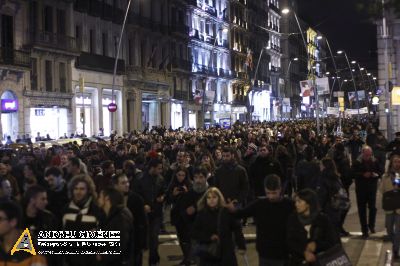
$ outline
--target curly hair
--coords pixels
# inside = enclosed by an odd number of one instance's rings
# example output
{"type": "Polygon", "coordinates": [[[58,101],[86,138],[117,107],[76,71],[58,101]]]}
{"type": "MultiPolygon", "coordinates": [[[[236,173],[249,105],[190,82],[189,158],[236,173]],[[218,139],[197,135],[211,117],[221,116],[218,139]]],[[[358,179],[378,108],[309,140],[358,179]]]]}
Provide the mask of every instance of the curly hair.
{"type": "Polygon", "coordinates": [[[69,199],[72,199],[73,195],[73,191],[77,184],[81,182],[85,183],[87,187],[89,196],[91,196],[95,202],[96,198],[97,200],[97,196],[96,187],[91,177],[87,175],[83,174],[80,174],[73,177],[68,184],[68,195],[69,199]]]}

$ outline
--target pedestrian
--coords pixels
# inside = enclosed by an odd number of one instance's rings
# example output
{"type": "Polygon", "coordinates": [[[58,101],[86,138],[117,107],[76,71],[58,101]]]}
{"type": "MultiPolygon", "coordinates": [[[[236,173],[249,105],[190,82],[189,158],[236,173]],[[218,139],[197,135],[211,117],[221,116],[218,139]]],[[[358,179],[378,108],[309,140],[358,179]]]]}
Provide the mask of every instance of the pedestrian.
{"type": "Polygon", "coordinates": [[[134,261],[133,266],[142,266],[143,256],[143,252],[147,247],[147,231],[148,225],[147,216],[144,210],[144,203],[143,199],[140,195],[133,191],[132,192],[131,184],[127,176],[124,173],[116,175],[112,178],[113,187],[124,195],[124,202],[125,206],[129,209],[133,216],[133,226],[134,230],[133,239],[133,247],[134,245],[133,253],[134,261]]]}
{"type": "Polygon", "coordinates": [[[377,209],[376,208],[376,202],[377,184],[381,174],[379,163],[375,158],[372,150],[369,146],[365,145],[362,149],[361,155],[353,162],[352,169],[355,181],[355,186],[357,202],[358,212],[363,237],[365,238],[369,237],[369,231],[375,234],[375,226],[377,209]],[[369,211],[368,220],[367,219],[367,206],[369,211]]]}
{"type": "Polygon", "coordinates": [[[340,239],[332,223],[330,222],[329,218],[320,211],[317,194],[312,189],[305,189],[298,192],[295,198],[295,203],[296,211],[289,216],[287,226],[287,244],[289,248],[290,257],[289,262],[289,266],[312,265],[316,262],[316,255],[333,247],[338,244],[341,244],[340,239]]]}
{"type": "MultiPolygon", "coordinates": [[[[22,223],[22,211],[20,205],[14,202],[10,201],[5,201],[0,203],[0,239],[1,237],[0,246],[0,265],[5,265],[44,266],[48,265],[46,261],[45,257],[39,254],[33,255],[29,253],[21,251],[16,252],[11,256],[11,251],[19,239],[22,233],[21,227],[22,223]]],[[[36,241],[32,241],[32,244],[35,245],[36,241]]],[[[36,251],[37,247],[34,246],[36,251]]]]}
{"type": "MultiPolygon", "coordinates": [[[[395,259],[399,259],[400,237],[400,209],[396,209],[398,210],[385,211],[385,224],[387,233],[392,243],[393,255],[395,259]]],[[[400,188],[400,155],[394,155],[391,156],[389,164],[388,171],[384,173],[382,177],[381,190],[382,194],[386,192],[396,190],[397,192],[400,188]]]]}
{"type": "Polygon", "coordinates": [[[232,202],[227,205],[228,209],[238,218],[253,217],[255,221],[257,235],[256,236],[256,247],[259,258],[259,266],[285,266],[288,260],[288,250],[286,242],[286,226],[289,216],[294,210],[294,206],[293,201],[282,196],[282,189],[280,177],[274,174],[271,174],[266,177],[264,181],[264,188],[266,197],[257,199],[244,208],[237,210],[232,202]]]}
{"type": "Polygon", "coordinates": [[[208,189],[198,203],[198,212],[194,223],[192,235],[193,239],[196,243],[196,249],[194,246],[194,253],[199,255],[199,266],[225,266],[227,265],[234,266],[238,265],[235,253],[235,246],[232,236],[235,235],[234,238],[239,249],[239,253],[243,255],[245,254],[245,242],[239,225],[224,206],[225,202],[223,195],[217,188],[213,187],[208,189]],[[213,244],[217,245],[220,251],[218,255],[214,257],[209,257],[202,253],[197,253],[202,249],[199,247],[212,245],[213,244]]]}
{"type": "Polygon", "coordinates": [[[161,176],[163,169],[163,162],[155,157],[148,162],[147,168],[141,179],[139,180],[135,189],[140,196],[144,199],[144,208],[147,215],[149,224],[148,228],[149,244],[149,265],[154,266],[159,264],[160,258],[158,250],[159,243],[158,239],[161,227],[163,211],[162,212],[165,195],[165,185],[163,176],[161,176]]]}
{"type": "Polygon", "coordinates": [[[101,191],[98,200],[98,205],[104,212],[106,216],[104,220],[100,224],[100,229],[104,231],[119,231],[120,238],[118,250],[121,253],[117,255],[107,254],[96,255],[96,258],[101,266],[133,265],[134,261],[134,239],[133,216],[129,209],[125,206],[123,194],[114,188],[107,188],[102,190],[101,191]]]}

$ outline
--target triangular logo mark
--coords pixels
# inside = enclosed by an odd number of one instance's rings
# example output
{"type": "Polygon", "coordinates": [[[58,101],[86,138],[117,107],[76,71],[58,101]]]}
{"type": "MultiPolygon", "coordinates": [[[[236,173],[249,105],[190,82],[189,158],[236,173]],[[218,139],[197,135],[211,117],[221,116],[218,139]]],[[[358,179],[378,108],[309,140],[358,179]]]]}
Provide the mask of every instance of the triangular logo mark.
{"type": "Polygon", "coordinates": [[[32,239],[28,229],[27,227],[22,233],[11,251],[11,255],[12,255],[17,251],[24,251],[29,253],[33,255],[36,255],[36,252],[32,243],[32,239]]]}

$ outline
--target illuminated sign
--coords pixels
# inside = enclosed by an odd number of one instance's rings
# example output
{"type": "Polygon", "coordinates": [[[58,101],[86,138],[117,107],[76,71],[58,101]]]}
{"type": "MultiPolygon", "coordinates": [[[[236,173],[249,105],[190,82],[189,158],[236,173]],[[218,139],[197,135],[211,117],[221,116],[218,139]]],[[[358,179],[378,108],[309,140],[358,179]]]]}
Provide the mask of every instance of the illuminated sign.
{"type": "Polygon", "coordinates": [[[15,99],[2,99],[1,102],[1,107],[2,113],[18,112],[18,101],[15,99]]]}

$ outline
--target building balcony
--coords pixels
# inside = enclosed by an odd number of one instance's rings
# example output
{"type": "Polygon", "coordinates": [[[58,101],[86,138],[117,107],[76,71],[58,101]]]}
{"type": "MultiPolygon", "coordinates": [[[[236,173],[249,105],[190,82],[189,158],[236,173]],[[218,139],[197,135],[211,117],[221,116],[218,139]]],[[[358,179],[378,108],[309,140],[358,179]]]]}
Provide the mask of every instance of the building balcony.
{"type": "Polygon", "coordinates": [[[231,78],[232,75],[231,75],[230,71],[222,68],[219,68],[218,71],[218,76],[224,78],[231,78]]]}
{"type": "Polygon", "coordinates": [[[89,0],[89,8],[87,12],[90,15],[96,17],[101,17],[103,11],[102,8],[102,2],[97,0],[89,0]]]}
{"type": "Polygon", "coordinates": [[[87,13],[89,9],[89,0],[76,0],[78,1],[74,1],[74,10],[78,12],[85,13],[87,13]]]}
{"type": "Polygon", "coordinates": [[[207,75],[212,76],[218,76],[218,72],[217,68],[209,67],[204,65],[200,65],[200,64],[195,63],[193,64],[192,65],[192,72],[195,73],[207,75]]]}
{"type": "Polygon", "coordinates": [[[192,62],[190,62],[190,61],[174,57],[171,62],[173,70],[174,69],[175,69],[187,71],[191,72],[192,62]]]}
{"type": "Polygon", "coordinates": [[[76,43],[76,39],[73,37],[68,36],[50,32],[41,31],[37,31],[35,32],[29,32],[31,45],[35,46],[39,46],[49,48],[60,50],[63,50],[71,52],[78,52],[77,46],[76,43]]]}
{"type": "Polygon", "coordinates": [[[205,12],[213,16],[217,17],[217,11],[215,7],[211,6],[206,6],[205,8],[205,12]]]}
{"type": "MultiPolygon", "coordinates": [[[[81,69],[90,70],[108,73],[113,73],[115,58],[100,55],[83,52],[81,52],[80,56],[78,56],[75,62],[75,67],[81,69]]],[[[125,61],[121,59],[119,59],[117,65],[117,73],[122,75],[125,71],[125,61]]]]}
{"type": "Polygon", "coordinates": [[[237,94],[234,94],[233,96],[233,100],[232,104],[235,105],[246,105],[246,96],[237,94]]]}
{"type": "Polygon", "coordinates": [[[185,101],[189,100],[189,95],[188,91],[176,90],[174,90],[173,94],[173,98],[177,100],[181,100],[185,101]]]}
{"type": "Polygon", "coordinates": [[[274,5],[270,3],[269,5],[269,9],[272,10],[278,14],[281,14],[281,12],[279,8],[274,5]]]}
{"type": "Polygon", "coordinates": [[[189,33],[189,27],[185,25],[181,24],[172,24],[170,28],[171,32],[171,33],[175,33],[184,35],[188,35],[189,33]]]}
{"type": "Polygon", "coordinates": [[[10,65],[29,68],[31,63],[30,60],[30,53],[28,52],[17,50],[0,47],[0,64],[5,65],[10,65]]]}

